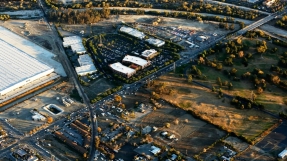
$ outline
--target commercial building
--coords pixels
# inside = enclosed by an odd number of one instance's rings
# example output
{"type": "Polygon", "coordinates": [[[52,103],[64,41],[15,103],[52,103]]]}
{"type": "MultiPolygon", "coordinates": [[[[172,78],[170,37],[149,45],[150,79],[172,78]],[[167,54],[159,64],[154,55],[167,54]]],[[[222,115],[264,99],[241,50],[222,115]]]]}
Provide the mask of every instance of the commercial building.
{"type": "Polygon", "coordinates": [[[113,71],[114,72],[118,74],[128,78],[132,76],[132,75],[136,73],[136,70],[133,69],[123,65],[119,62],[115,63],[109,65],[110,67],[113,71]]]}
{"type": "Polygon", "coordinates": [[[146,40],[148,43],[157,47],[160,47],[164,45],[165,43],[165,41],[158,39],[152,38],[150,38],[146,40]]]}
{"type": "Polygon", "coordinates": [[[124,33],[128,34],[132,36],[142,40],[146,35],[144,33],[130,27],[128,27],[124,26],[120,28],[120,31],[124,33]]]}
{"type": "Polygon", "coordinates": [[[278,157],[282,159],[286,157],[287,155],[287,149],[285,149],[280,153],[279,152],[278,157]]]}
{"type": "Polygon", "coordinates": [[[82,43],[82,38],[78,36],[71,36],[67,37],[64,37],[63,40],[63,45],[65,48],[70,47],[71,47],[72,51],[75,53],[80,54],[84,54],[86,51],[84,45],[82,43]]]}
{"type": "Polygon", "coordinates": [[[146,50],[141,53],[142,54],[140,55],[146,59],[151,59],[157,55],[158,55],[158,52],[154,49],[149,49],[151,50],[146,50]]]}
{"type": "MultiPolygon", "coordinates": [[[[25,92],[25,88],[27,90],[31,88],[30,86],[26,88],[26,85],[35,83],[36,80],[41,80],[41,78],[45,78],[44,80],[48,79],[49,75],[54,72],[53,68],[43,63],[15,47],[0,39],[0,96],[0,103],[10,98],[10,96],[15,96],[21,94],[21,92],[25,92]]],[[[47,82],[41,81],[35,84],[37,86],[47,82]]]]}
{"type": "Polygon", "coordinates": [[[196,38],[197,41],[201,41],[202,42],[207,40],[208,38],[205,36],[199,36],[196,38]]]}
{"type": "Polygon", "coordinates": [[[122,63],[133,64],[137,65],[141,67],[141,69],[143,69],[148,66],[150,65],[150,61],[134,56],[126,55],[122,61],[124,62],[122,63]]]}
{"type": "Polygon", "coordinates": [[[78,61],[80,65],[80,67],[76,67],[75,69],[78,75],[83,76],[83,75],[92,74],[96,72],[97,70],[92,60],[88,54],[83,54],[85,55],[79,55],[78,61]]]}

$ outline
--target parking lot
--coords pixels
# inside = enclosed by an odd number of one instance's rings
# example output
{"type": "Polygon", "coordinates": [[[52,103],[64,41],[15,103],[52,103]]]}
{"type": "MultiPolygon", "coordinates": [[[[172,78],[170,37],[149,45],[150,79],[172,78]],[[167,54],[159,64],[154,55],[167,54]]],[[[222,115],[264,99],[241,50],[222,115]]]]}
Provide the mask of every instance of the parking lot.
{"type": "MultiPolygon", "coordinates": [[[[154,49],[155,47],[149,45],[145,42],[142,40],[133,39],[133,41],[130,40],[121,35],[117,34],[108,34],[104,36],[103,36],[93,39],[93,44],[101,44],[100,38],[102,41],[102,45],[98,46],[98,53],[99,54],[95,55],[95,59],[98,61],[99,67],[100,69],[109,67],[108,66],[108,65],[116,62],[121,62],[125,55],[129,54],[127,55],[139,56],[140,53],[148,49],[154,49]]],[[[145,75],[142,73],[145,73],[154,69],[157,68],[157,69],[167,65],[168,62],[173,62],[173,56],[170,51],[162,49],[157,49],[155,50],[159,50],[160,54],[151,60],[151,65],[142,70],[137,71],[137,72],[136,76],[145,75]]]]}

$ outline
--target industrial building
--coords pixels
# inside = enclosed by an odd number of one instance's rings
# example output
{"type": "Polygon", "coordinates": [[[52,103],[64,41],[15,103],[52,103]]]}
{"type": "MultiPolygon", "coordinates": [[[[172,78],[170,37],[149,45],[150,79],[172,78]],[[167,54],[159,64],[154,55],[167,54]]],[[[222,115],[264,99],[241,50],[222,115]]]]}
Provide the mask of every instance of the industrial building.
{"type": "Polygon", "coordinates": [[[63,45],[65,48],[70,47],[71,47],[72,51],[75,53],[80,54],[84,54],[86,51],[84,45],[82,43],[82,38],[78,36],[71,36],[67,37],[64,37],[63,40],[63,45]]]}
{"type": "Polygon", "coordinates": [[[287,155],[287,149],[285,149],[280,153],[279,152],[278,157],[282,159],[286,157],[287,155]]]}
{"type": "Polygon", "coordinates": [[[81,76],[89,74],[92,74],[96,72],[97,70],[91,58],[88,54],[83,54],[85,55],[79,55],[78,61],[80,65],[80,67],[75,67],[75,69],[78,75],[81,76]]]}
{"type": "Polygon", "coordinates": [[[132,36],[142,40],[143,39],[144,39],[146,35],[144,33],[130,27],[128,27],[124,26],[120,28],[120,31],[124,33],[128,34],[132,36]]]}
{"type": "Polygon", "coordinates": [[[24,92],[45,83],[50,80],[59,77],[56,73],[53,74],[54,70],[53,68],[41,62],[20,50],[13,46],[0,39],[0,76],[0,103],[6,101],[11,98],[23,93],[24,92]]]}
{"type": "Polygon", "coordinates": [[[141,53],[142,54],[140,55],[146,59],[151,59],[157,55],[158,55],[158,52],[154,49],[149,49],[151,50],[146,50],[141,53]]]}
{"type": "Polygon", "coordinates": [[[122,63],[132,64],[136,64],[134,65],[140,66],[141,69],[143,69],[151,64],[151,62],[147,60],[134,56],[126,55],[122,61],[124,62],[122,63]]]}
{"type": "Polygon", "coordinates": [[[133,69],[123,65],[119,62],[115,63],[109,65],[110,67],[113,71],[114,72],[118,74],[128,78],[132,76],[132,75],[136,73],[136,70],[133,69]]]}
{"type": "Polygon", "coordinates": [[[164,45],[165,43],[165,41],[158,39],[152,38],[150,38],[146,40],[148,43],[157,47],[160,47],[164,45]]]}

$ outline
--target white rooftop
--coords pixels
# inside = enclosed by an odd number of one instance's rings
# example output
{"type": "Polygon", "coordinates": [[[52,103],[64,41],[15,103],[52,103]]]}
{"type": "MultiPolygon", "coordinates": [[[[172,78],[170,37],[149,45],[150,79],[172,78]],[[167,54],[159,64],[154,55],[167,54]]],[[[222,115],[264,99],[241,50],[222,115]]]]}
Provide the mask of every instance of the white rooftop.
{"type": "Polygon", "coordinates": [[[146,36],[145,35],[144,33],[137,30],[133,28],[124,26],[120,28],[120,31],[124,32],[140,39],[142,39],[146,36]]]}
{"type": "Polygon", "coordinates": [[[146,60],[135,56],[126,55],[123,60],[123,61],[130,62],[137,65],[144,67],[150,62],[146,60]]]}
{"type": "Polygon", "coordinates": [[[72,51],[79,54],[81,53],[85,53],[86,51],[86,50],[83,44],[81,43],[77,43],[79,44],[72,44],[71,47],[72,51]]]}
{"type": "Polygon", "coordinates": [[[283,157],[287,156],[287,150],[285,149],[280,153],[278,155],[279,158],[285,158],[283,157]]]}
{"type": "Polygon", "coordinates": [[[77,67],[75,68],[78,75],[85,75],[89,73],[93,73],[97,71],[97,70],[91,58],[88,54],[83,54],[85,55],[79,55],[78,61],[80,65],[80,67],[77,67]]]}
{"type": "Polygon", "coordinates": [[[148,57],[153,54],[157,52],[155,49],[149,49],[151,50],[146,50],[142,52],[142,56],[144,57],[148,57]]]}
{"type": "Polygon", "coordinates": [[[119,72],[127,74],[135,72],[135,70],[126,66],[123,65],[119,62],[111,64],[110,63],[110,67],[115,70],[119,72]]]}
{"type": "Polygon", "coordinates": [[[32,116],[33,119],[36,120],[45,120],[46,118],[42,115],[37,112],[34,112],[34,114],[32,116]]]}
{"type": "Polygon", "coordinates": [[[151,147],[152,150],[149,151],[155,155],[158,154],[161,150],[161,149],[155,146],[151,146],[151,147]]]}
{"type": "Polygon", "coordinates": [[[82,43],[82,38],[78,36],[71,36],[67,37],[64,37],[63,40],[63,46],[66,47],[70,46],[74,44],[82,43]]]}
{"type": "Polygon", "coordinates": [[[152,38],[150,38],[146,40],[148,43],[154,45],[158,47],[163,46],[165,43],[165,41],[158,39],[152,38]]]}
{"type": "Polygon", "coordinates": [[[31,77],[36,77],[46,72],[51,73],[54,69],[43,63],[13,46],[0,39],[0,89],[0,93],[7,89],[20,84],[23,84],[23,82],[29,82],[31,77]]]}
{"type": "Polygon", "coordinates": [[[55,72],[62,76],[66,76],[66,74],[61,63],[60,63],[55,60],[54,59],[55,55],[47,50],[28,40],[20,36],[1,26],[0,27],[0,38],[6,42],[17,48],[21,49],[24,52],[42,62],[44,62],[55,69],[55,72]]]}

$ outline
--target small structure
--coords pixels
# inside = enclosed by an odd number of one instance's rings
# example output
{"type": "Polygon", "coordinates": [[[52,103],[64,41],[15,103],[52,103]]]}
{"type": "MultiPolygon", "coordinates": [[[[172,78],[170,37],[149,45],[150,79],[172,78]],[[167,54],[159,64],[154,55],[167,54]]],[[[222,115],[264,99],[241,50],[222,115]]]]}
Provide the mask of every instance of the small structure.
{"type": "Polygon", "coordinates": [[[46,119],[46,117],[45,117],[36,111],[32,111],[33,116],[32,114],[32,120],[37,121],[45,121],[46,119]]]}
{"type": "Polygon", "coordinates": [[[120,28],[119,31],[127,34],[142,40],[143,38],[144,40],[145,34],[144,33],[130,27],[128,27],[124,26],[120,28]]]}
{"type": "Polygon", "coordinates": [[[286,157],[287,155],[287,149],[285,149],[280,153],[279,152],[278,157],[282,159],[286,157]]]}
{"type": "Polygon", "coordinates": [[[58,115],[62,113],[63,112],[65,111],[56,105],[54,104],[50,104],[46,106],[44,106],[44,109],[53,115],[58,115]]]}
{"type": "Polygon", "coordinates": [[[195,39],[198,41],[202,42],[207,40],[208,38],[205,36],[199,36],[195,39]]]}
{"type": "Polygon", "coordinates": [[[71,48],[73,52],[78,54],[82,54],[86,52],[84,45],[82,43],[82,38],[78,36],[71,36],[67,37],[64,37],[63,40],[63,45],[65,48],[70,47],[71,47],[71,48]]]}
{"type": "Polygon", "coordinates": [[[172,154],[171,158],[170,158],[172,161],[176,159],[177,157],[177,155],[176,154],[172,154]]]}
{"type": "Polygon", "coordinates": [[[92,74],[96,72],[97,70],[94,64],[93,65],[93,60],[91,58],[88,54],[83,54],[85,55],[79,55],[78,61],[80,65],[80,67],[76,67],[75,69],[78,75],[81,76],[89,74],[92,74]]]}
{"type": "Polygon", "coordinates": [[[142,131],[143,134],[147,134],[151,132],[152,130],[153,129],[149,126],[147,126],[143,128],[142,131]]]}
{"type": "Polygon", "coordinates": [[[146,40],[148,43],[157,47],[160,47],[164,45],[165,43],[165,41],[158,39],[152,38],[150,38],[146,40]]]}
{"type": "Polygon", "coordinates": [[[157,55],[159,53],[154,49],[149,49],[151,50],[146,50],[141,53],[141,56],[145,58],[146,59],[151,59],[157,55]]]}
{"type": "Polygon", "coordinates": [[[161,152],[161,149],[155,146],[151,146],[151,148],[150,152],[154,154],[155,155],[161,152]]]}
{"type": "Polygon", "coordinates": [[[262,3],[268,8],[272,6],[275,2],[275,0],[267,0],[262,3]]]}
{"type": "Polygon", "coordinates": [[[115,63],[109,65],[110,67],[113,71],[113,72],[121,75],[128,78],[135,74],[136,72],[137,71],[133,69],[123,65],[119,62],[115,63]]]}

